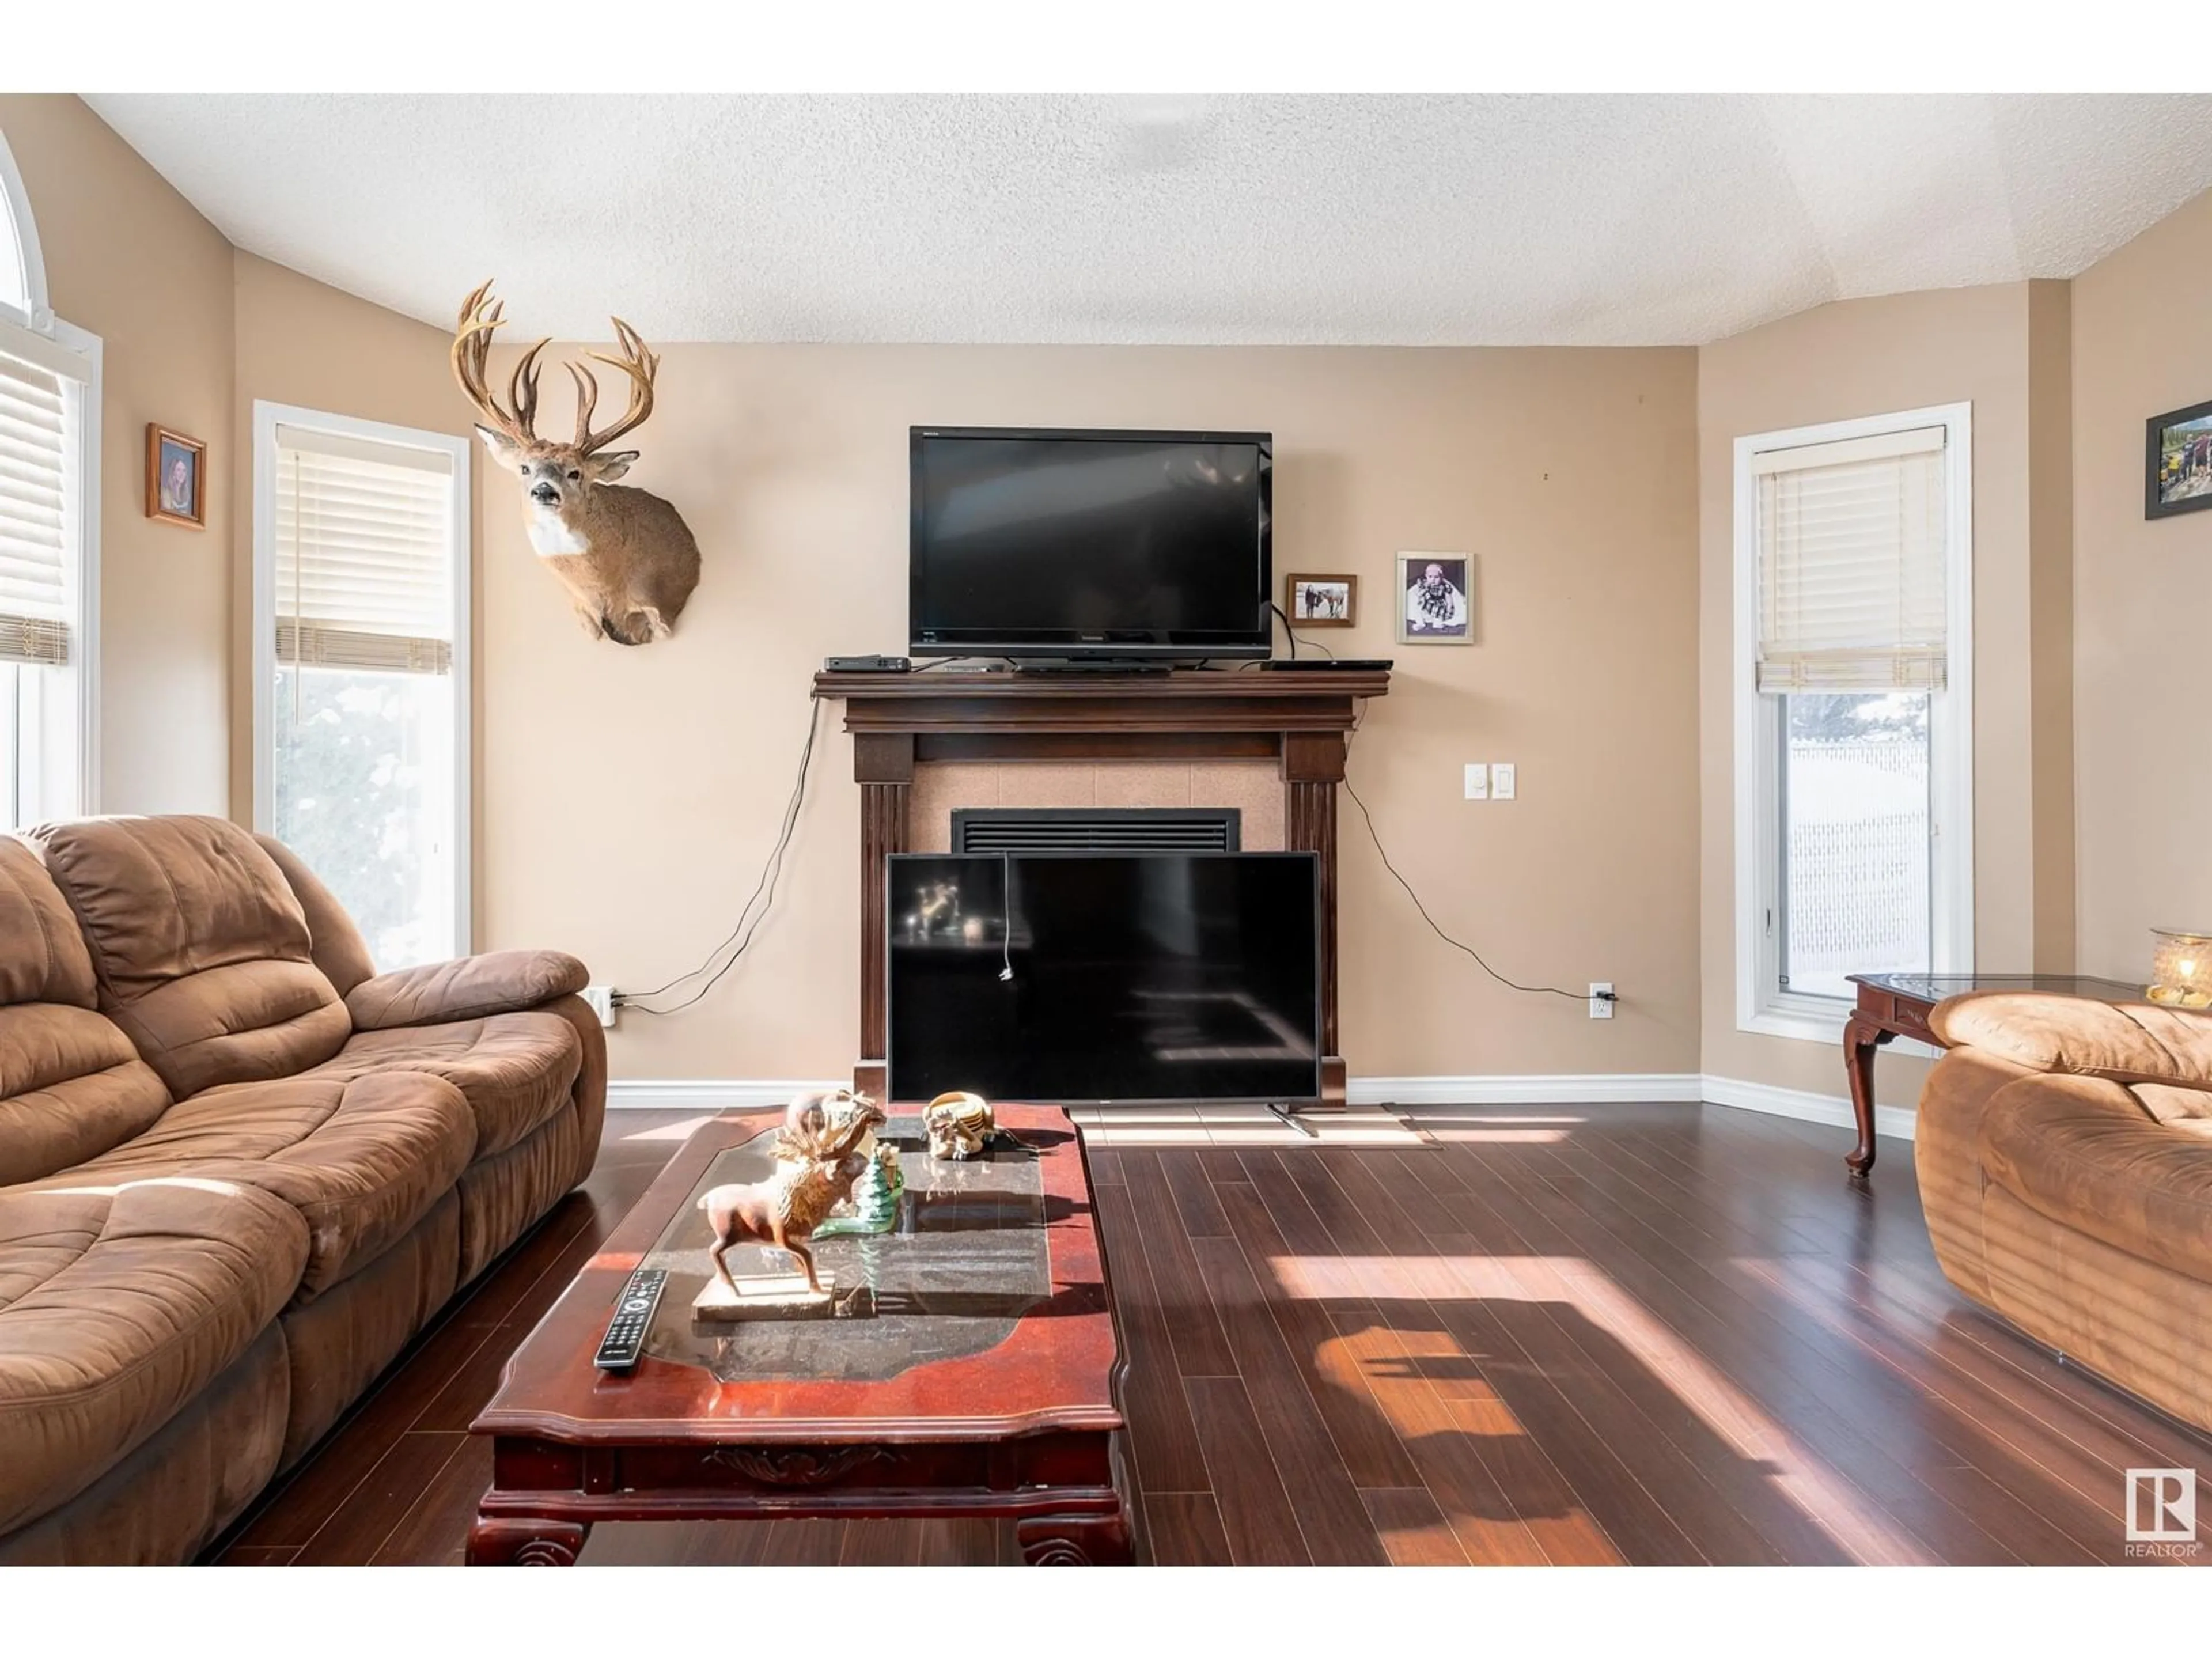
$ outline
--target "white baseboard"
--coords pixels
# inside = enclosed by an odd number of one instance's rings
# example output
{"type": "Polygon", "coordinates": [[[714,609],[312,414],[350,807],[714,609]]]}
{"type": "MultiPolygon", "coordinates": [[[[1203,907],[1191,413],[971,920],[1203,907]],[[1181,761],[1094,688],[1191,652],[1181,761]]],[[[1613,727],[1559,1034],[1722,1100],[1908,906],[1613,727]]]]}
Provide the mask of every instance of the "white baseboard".
{"type": "MultiPolygon", "coordinates": [[[[1698,1074],[1624,1074],[1620,1073],[1354,1078],[1349,1081],[1348,1099],[1352,1104],[1587,1104],[1656,1102],[1695,1102],[1701,1097],[1698,1074]]],[[[842,1086],[840,1080],[775,1079],[618,1079],[610,1082],[608,1104],[614,1109],[709,1110],[782,1104],[797,1092],[842,1086]]]]}
{"type": "Polygon", "coordinates": [[[849,1078],[840,1080],[775,1079],[613,1079],[609,1083],[607,1103],[610,1109],[682,1110],[704,1112],[785,1105],[795,1094],[851,1085],[849,1078]]]}
{"type": "MultiPolygon", "coordinates": [[[[1592,1073],[1352,1078],[1346,1087],[1351,1105],[1583,1105],[1704,1102],[1849,1128],[1855,1121],[1847,1098],[1713,1075],[1692,1073],[1592,1073]]],[[[799,1092],[846,1086],[842,1079],[617,1079],[609,1083],[609,1109],[705,1112],[781,1106],[799,1092]]],[[[1910,1140],[1914,1135],[1915,1115],[1910,1109],[1877,1107],[1877,1133],[1910,1140]]]]}
{"type": "MultiPolygon", "coordinates": [[[[1703,1079],[1703,1099],[1708,1103],[1847,1128],[1855,1127],[1856,1119],[1849,1098],[1708,1074],[1703,1079]]],[[[1914,1138],[1917,1115],[1911,1109],[1877,1105],[1875,1114],[1876,1133],[1909,1140],[1914,1138]]]]}
{"type": "Polygon", "coordinates": [[[1347,1082],[1347,1101],[1353,1105],[1601,1104],[1698,1101],[1703,1079],[1697,1074],[1597,1074],[1352,1077],[1347,1082]]]}

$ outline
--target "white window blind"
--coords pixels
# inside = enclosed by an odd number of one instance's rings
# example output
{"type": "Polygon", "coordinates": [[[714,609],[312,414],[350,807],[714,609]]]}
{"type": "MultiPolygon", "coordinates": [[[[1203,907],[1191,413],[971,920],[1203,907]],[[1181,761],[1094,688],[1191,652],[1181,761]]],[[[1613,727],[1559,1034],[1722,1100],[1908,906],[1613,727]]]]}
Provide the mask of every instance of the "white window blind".
{"type": "Polygon", "coordinates": [[[0,351],[0,662],[56,665],[68,661],[70,646],[69,572],[72,550],[68,518],[68,410],[64,380],[48,369],[0,351]]]}
{"type": "Polygon", "coordinates": [[[1946,512],[1942,427],[1759,453],[1753,459],[1757,495],[1758,611],[1757,688],[1765,692],[1941,690],[1946,683],[1946,512]]]}
{"type": "Polygon", "coordinates": [[[276,653],[278,663],[430,674],[448,673],[453,659],[453,463],[442,453],[282,425],[278,426],[274,532],[276,653]]]}

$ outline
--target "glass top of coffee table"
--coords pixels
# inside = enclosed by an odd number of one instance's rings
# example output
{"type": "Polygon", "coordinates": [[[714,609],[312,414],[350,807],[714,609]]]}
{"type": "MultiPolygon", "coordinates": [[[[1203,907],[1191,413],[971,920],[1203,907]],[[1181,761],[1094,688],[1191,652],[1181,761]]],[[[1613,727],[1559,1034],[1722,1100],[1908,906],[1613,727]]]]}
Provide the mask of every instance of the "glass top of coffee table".
{"type": "MultiPolygon", "coordinates": [[[[885,1129],[900,1149],[907,1185],[898,1230],[885,1236],[815,1240],[814,1255],[848,1305],[843,1316],[708,1327],[694,1320],[691,1301],[706,1282],[706,1222],[696,1200],[710,1186],[763,1175],[781,1110],[735,1112],[708,1121],[693,1134],[509,1359],[497,1391],[471,1426],[475,1431],[575,1445],[945,1443],[1121,1425],[1113,1388],[1121,1359],[1082,1143],[1064,1113],[1052,1107],[1001,1103],[998,1126],[1018,1138],[967,1164],[932,1159],[921,1146],[915,1108],[896,1109],[885,1129]],[[632,1270],[641,1264],[665,1266],[672,1275],[641,1358],[628,1372],[599,1371],[592,1358],[632,1270]]],[[[756,1246],[729,1252],[738,1273],[767,1267],[756,1246]]]]}
{"type": "MultiPolygon", "coordinates": [[[[671,1277],[644,1345],[649,1356],[705,1368],[720,1380],[883,1380],[922,1363],[981,1352],[1006,1339],[1024,1313],[1050,1297],[1052,1286],[1046,1228],[1048,1205],[1036,1152],[1003,1133],[983,1154],[966,1161],[931,1158],[919,1116],[895,1114],[877,1136],[897,1147],[906,1186],[893,1231],[879,1235],[817,1237],[811,1246],[819,1274],[832,1284],[833,1315],[812,1317],[708,1321],[695,1315],[692,1301],[713,1278],[710,1227],[698,1200],[715,1185],[757,1182],[772,1172],[771,1130],[716,1153],[641,1264],[667,1270],[671,1277]]],[[[797,1271],[796,1262],[771,1246],[747,1242],[728,1250],[726,1259],[733,1278],[783,1278],[797,1271]]]]}

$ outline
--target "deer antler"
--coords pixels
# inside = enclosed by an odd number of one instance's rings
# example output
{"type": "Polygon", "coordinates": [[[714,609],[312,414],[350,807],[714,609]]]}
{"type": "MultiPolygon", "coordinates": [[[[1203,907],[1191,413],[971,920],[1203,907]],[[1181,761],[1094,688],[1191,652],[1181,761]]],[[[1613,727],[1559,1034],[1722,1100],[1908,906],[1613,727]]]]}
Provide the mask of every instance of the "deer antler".
{"type": "Polygon", "coordinates": [[[538,399],[538,356],[550,339],[539,340],[523,355],[509,380],[507,406],[502,406],[490,390],[486,377],[492,333],[504,323],[503,303],[491,297],[492,282],[487,280],[463,301],[451,356],[456,378],[465,395],[492,426],[516,442],[535,442],[533,425],[538,399]]]}
{"type": "Polygon", "coordinates": [[[629,408],[623,416],[604,431],[594,433],[589,425],[596,407],[599,386],[590,370],[573,362],[565,364],[578,386],[578,408],[574,446],[581,453],[591,454],[642,424],[653,410],[654,382],[659,360],[632,327],[618,317],[611,319],[622,353],[619,358],[595,352],[586,354],[594,360],[622,371],[631,380],[629,408]]]}

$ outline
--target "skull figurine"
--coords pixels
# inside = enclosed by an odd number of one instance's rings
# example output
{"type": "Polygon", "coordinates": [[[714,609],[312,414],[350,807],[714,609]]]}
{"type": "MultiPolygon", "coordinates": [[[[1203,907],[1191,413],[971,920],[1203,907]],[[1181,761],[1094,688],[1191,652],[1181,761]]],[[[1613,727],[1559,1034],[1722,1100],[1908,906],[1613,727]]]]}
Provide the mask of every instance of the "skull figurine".
{"type": "Polygon", "coordinates": [[[962,1160],[975,1158],[984,1151],[994,1133],[994,1118],[989,1104],[976,1094],[956,1091],[939,1096],[925,1109],[924,1123],[933,1158],[962,1160]]]}

